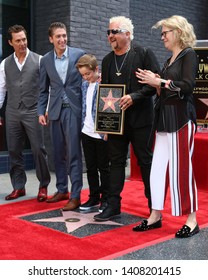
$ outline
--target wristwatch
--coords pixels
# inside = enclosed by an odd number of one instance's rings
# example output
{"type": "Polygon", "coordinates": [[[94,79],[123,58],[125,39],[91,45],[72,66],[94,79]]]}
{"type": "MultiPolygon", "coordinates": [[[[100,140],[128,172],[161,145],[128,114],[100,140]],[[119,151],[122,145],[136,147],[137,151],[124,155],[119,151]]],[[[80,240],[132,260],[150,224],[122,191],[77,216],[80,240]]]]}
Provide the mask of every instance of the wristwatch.
{"type": "Polygon", "coordinates": [[[160,87],[162,88],[166,88],[165,87],[167,81],[163,79],[161,79],[160,87]]]}

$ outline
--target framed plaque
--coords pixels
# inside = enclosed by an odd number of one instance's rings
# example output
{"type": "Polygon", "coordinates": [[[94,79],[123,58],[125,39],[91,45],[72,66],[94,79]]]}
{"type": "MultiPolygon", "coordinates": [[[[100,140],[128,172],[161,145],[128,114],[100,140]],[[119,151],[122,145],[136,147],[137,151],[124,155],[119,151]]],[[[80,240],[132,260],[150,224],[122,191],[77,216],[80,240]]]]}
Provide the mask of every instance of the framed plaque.
{"type": "Polygon", "coordinates": [[[99,84],[98,88],[97,99],[96,115],[95,124],[95,131],[99,133],[118,134],[122,135],[123,133],[124,117],[124,111],[120,109],[119,102],[121,97],[125,95],[126,86],[122,84],[99,84]]]}

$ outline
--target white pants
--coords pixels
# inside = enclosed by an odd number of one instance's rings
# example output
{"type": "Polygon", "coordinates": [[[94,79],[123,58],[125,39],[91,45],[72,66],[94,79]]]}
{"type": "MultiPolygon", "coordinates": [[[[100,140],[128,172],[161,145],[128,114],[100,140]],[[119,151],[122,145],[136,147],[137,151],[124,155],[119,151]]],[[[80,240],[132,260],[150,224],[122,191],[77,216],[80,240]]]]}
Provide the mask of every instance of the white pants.
{"type": "Polygon", "coordinates": [[[198,210],[198,204],[196,184],[192,167],[192,157],[194,146],[194,136],[195,126],[190,120],[187,125],[186,125],[178,131],[173,133],[156,133],[156,137],[153,158],[150,178],[152,209],[161,210],[164,208],[164,204],[166,192],[166,188],[168,185],[166,181],[168,174],[169,176],[169,182],[171,199],[172,215],[175,216],[179,216],[189,214],[198,210]],[[168,167],[170,172],[167,174],[168,167]]]}

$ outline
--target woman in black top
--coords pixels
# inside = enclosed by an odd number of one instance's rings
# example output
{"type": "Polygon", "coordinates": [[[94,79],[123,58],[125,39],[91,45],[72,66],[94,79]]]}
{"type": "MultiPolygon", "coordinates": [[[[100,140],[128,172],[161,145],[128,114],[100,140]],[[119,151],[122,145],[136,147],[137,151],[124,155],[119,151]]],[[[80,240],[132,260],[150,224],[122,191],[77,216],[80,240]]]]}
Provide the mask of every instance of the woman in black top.
{"type": "Polygon", "coordinates": [[[177,216],[188,215],[186,222],[182,227],[175,235],[178,238],[190,237],[199,232],[199,228],[196,218],[196,212],[198,208],[196,183],[194,177],[192,165],[192,157],[194,145],[194,134],[196,130],[196,114],[193,97],[193,92],[197,70],[197,59],[195,51],[193,49],[196,39],[192,25],[183,17],[179,16],[172,16],[172,17],[160,20],[153,28],[162,27],[161,38],[166,48],[172,52],[172,56],[168,59],[163,68],[161,75],[155,74],[148,70],[137,69],[136,75],[139,79],[139,83],[151,85],[157,89],[157,96],[155,108],[155,123],[156,135],[154,153],[151,171],[150,181],[151,187],[152,209],[151,214],[149,218],[132,229],[135,231],[144,231],[161,227],[162,225],[161,210],[163,210],[166,191],[166,177],[167,169],[169,169],[169,181],[171,197],[172,215],[177,216]]]}

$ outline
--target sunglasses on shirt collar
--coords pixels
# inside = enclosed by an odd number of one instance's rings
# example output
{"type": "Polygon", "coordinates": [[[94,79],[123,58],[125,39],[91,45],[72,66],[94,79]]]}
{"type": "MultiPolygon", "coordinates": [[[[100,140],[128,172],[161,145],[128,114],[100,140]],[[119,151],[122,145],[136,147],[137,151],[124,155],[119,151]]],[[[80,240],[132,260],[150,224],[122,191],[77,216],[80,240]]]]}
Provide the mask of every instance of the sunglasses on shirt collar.
{"type": "Polygon", "coordinates": [[[111,33],[114,35],[118,34],[119,33],[124,33],[129,31],[125,29],[108,29],[107,32],[108,37],[111,33]]]}

